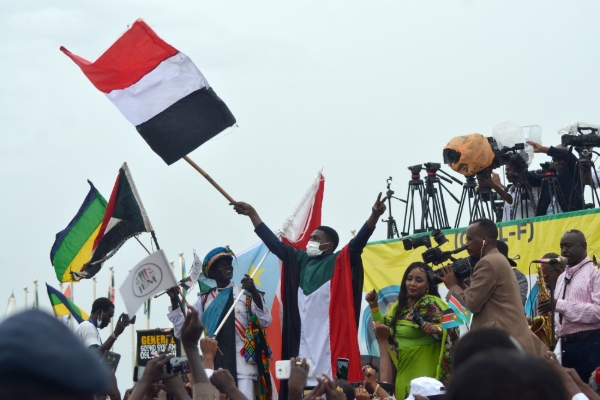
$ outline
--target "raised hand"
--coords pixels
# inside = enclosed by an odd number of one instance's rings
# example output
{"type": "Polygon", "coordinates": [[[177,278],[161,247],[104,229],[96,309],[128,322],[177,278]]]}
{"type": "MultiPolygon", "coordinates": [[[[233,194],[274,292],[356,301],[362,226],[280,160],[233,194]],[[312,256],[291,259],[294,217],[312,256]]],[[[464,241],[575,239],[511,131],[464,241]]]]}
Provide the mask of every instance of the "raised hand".
{"type": "Polygon", "coordinates": [[[181,342],[184,347],[197,347],[198,343],[204,327],[198,316],[197,312],[194,308],[190,306],[185,317],[184,323],[181,329],[181,342]]]}
{"type": "Polygon", "coordinates": [[[229,371],[224,369],[220,369],[215,371],[209,379],[212,384],[222,393],[228,393],[232,387],[235,388],[236,386],[235,380],[229,371]]]}
{"type": "Polygon", "coordinates": [[[382,341],[387,342],[388,339],[390,335],[390,327],[384,324],[382,324],[378,322],[373,322],[373,328],[377,341],[381,342],[382,341]]]}
{"type": "Polygon", "coordinates": [[[125,318],[125,313],[122,313],[119,317],[118,321],[115,327],[114,332],[115,335],[118,336],[124,331],[125,327],[129,326],[131,321],[127,318],[125,318]]]}
{"type": "Polygon", "coordinates": [[[365,299],[368,303],[371,309],[372,307],[373,309],[378,307],[378,295],[374,288],[373,290],[369,292],[365,295],[365,299]]]}
{"type": "Polygon", "coordinates": [[[385,212],[387,208],[385,204],[386,199],[387,201],[387,196],[382,199],[382,197],[381,199],[382,193],[380,192],[375,203],[372,208],[372,213],[376,215],[377,215],[377,217],[381,216],[385,212]]]}
{"type": "Polygon", "coordinates": [[[290,374],[288,382],[289,394],[289,399],[295,399],[302,398],[302,394],[307,382],[308,374],[309,370],[309,366],[306,361],[306,358],[296,358],[292,357],[290,361],[290,374]]]}
{"type": "Polygon", "coordinates": [[[249,275],[245,274],[241,281],[241,284],[242,288],[246,290],[252,294],[258,293],[258,291],[254,283],[253,279],[249,275]]]}
{"type": "Polygon", "coordinates": [[[255,211],[253,207],[249,204],[244,202],[237,202],[230,204],[233,205],[235,211],[239,214],[244,215],[248,215],[254,211],[255,211]]]}
{"type": "Polygon", "coordinates": [[[548,149],[549,151],[548,147],[543,146],[540,144],[536,143],[532,141],[527,141],[526,143],[532,146],[534,151],[534,153],[547,153],[548,149]]]}

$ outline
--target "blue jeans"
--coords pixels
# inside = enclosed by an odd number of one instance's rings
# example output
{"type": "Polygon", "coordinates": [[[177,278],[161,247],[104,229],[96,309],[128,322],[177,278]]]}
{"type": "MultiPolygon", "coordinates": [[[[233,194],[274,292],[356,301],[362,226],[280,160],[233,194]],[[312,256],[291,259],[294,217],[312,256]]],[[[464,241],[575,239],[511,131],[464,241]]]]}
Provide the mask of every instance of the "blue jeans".
{"type": "Polygon", "coordinates": [[[562,353],[562,366],[575,369],[584,382],[588,382],[591,374],[596,368],[600,366],[600,330],[591,331],[587,337],[568,343],[564,340],[561,341],[562,353]]]}

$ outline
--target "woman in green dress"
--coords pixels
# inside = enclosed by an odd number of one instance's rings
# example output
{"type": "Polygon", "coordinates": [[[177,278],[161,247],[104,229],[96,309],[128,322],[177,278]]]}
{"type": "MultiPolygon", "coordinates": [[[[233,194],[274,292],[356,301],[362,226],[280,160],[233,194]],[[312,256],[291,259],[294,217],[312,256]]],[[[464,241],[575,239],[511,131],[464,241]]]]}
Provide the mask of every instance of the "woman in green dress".
{"type": "Polygon", "coordinates": [[[459,332],[457,328],[445,329],[441,327],[443,310],[449,309],[445,302],[440,298],[437,285],[432,283],[432,268],[420,262],[416,262],[409,265],[403,276],[397,302],[393,304],[385,316],[379,309],[378,296],[375,290],[368,292],[365,299],[369,304],[373,321],[382,323],[390,327],[389,352],[397,371],[395,382],[396,399],[405,399],[409,393],[411,380],[418,377],[430,377],[440,380],[443,384],[450,378],[451,370],[451,361],[453,346],[458,339],[459,332]],[[424,322],[420,328],[412,319],[417,312],[424,322]],[[433,338],[432,334],[436,334],[440,341],[433,338]]]}

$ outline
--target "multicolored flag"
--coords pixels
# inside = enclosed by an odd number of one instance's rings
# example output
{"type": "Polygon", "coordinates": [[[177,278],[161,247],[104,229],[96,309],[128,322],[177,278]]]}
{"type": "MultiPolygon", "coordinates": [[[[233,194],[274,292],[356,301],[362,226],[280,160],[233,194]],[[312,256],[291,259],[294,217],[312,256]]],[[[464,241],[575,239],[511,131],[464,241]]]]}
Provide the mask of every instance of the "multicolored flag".
{"type": "Polygon", "coordinates": [[[77,280],[74,274],[79,273],[86,263],[90,262],[94,242],[98,235],[105,213],[107,202],[89,180],[90,189],[78,212],[65,229],[56,234],[56,238],[51,250],[50,258],[59,282],[69,282],[77,280]]]}
{"type": "Polygon", "coordinates": [[[448,329],[452,328],[457,327],[463,324],[463,321],[454,313],[453,309],[449,308],[443,311],[442,322],[442,329],[448,329]]]}
{"type": "Polygon", "coordinates": [[[91,278],[100,270],[104,261],[113,256],[128,239],[142,232],[153,232],[152,226],[142,203],[129,169],[125,162],[120,169],[97,235],[93,243],[91,259],[80,273],[75,275],[80,278],[91,278]]]}
{"type": "Polygon", "coordinates": [[[85,320],[89,319],[89,315],[61,293],[60,291],[52,287],[46,283],[48,295],[54,312],[56,317],[61,317],[67,315],[72,315],[78,323],[82,323],[85,320]]]}
{"type": "Polygon", "coordinates": [[[94,62],[90,62],[70,52],[62,46],[60,50],[73,60],[95,87],[106,95],[126,118],[131,122],[150,147],[169,165],[175,162],[227,128],[235,124],[236,120],[226,105],[216,94],[200,71],[188,57],[164,41],[143,21],[138,19],[125,33],[94,62]]]}
{"type": "Polygon", "coordinates": [[[459,296],[452,292],[448,300],[448,306],[453,309],[456,314],[467,326],[471,326],[472,317],[472,313],[460,298],[459,296]]]}

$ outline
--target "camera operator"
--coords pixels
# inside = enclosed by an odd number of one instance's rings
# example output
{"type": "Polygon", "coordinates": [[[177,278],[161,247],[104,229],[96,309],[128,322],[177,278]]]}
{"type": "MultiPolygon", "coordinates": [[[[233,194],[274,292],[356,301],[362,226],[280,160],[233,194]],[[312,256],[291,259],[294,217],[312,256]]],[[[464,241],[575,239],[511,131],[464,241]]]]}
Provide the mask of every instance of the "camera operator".
{"type": "Polygon", "coordinates": [[[500,183],[499,179],[495,180],[496,174],[492,174],[491,178],[485,175],[478,175],[479,184],[490,188],[497,192],[504,201],[502,222],[518,219],[535,217],[538,200],[537,192],[530,183],[530,175],[526,161],[518,154],[510,154],[510,160],[505,167],[505,175],[507,180],[511,185],[506,191],[500,183]]]}
{"type": "Polygon", "coordinates": [[[466,287],[462,281],[457,278],[451,266],[444,267],[442,276],[438,278],[444,282],[449,291],[447,299],[453,291],[464,301],[473,314],[471,327],[474,329],[493,326],[504,330],[516,339],[527,353],[540,354],[548,350],[543,344],[530,330],[523,310],[516,278],[508,261],[498,250],[496,246],[498,230],[494,222],[488,219],[478,219],[469,226],[466,232],[466,242],[467,250],[473,259],[478,260],[473,269],[470,287],[466,287]]]}
{"type": "MultiPolygon", "coordinates": [[[[579,183],[578,158],[563,145],[547,147],[531,141],[526,142],[533,147],[535,153],[544,153],[549,155],[557,166],[557,170],[556,177],[562,194],[562,198],[558,197],[559,204],[563,212],[581,210],[583,207],[583,199],[579,183]]],[[[548,207],[552,201],[549,191],[545,190],[540,194],[539,211],[538,215],[546,215],[548,207]]],[[[533,185],[540,188],[544,175],[532,174],[531,180],[533,185]]]]}

